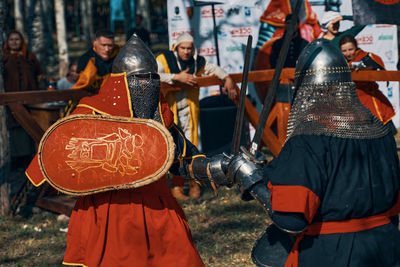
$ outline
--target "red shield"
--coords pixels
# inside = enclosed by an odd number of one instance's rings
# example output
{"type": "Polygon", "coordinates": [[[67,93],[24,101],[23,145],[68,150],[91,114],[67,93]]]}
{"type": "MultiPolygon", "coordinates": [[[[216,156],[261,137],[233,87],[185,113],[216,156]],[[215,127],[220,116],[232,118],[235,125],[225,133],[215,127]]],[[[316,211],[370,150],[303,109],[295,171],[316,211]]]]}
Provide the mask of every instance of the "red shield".
{"type": "Polygon", "coordinates": [[[161,178],[168,170],[173,162],[175,146],[173,139],[168,130],[161,124],[152,120],[121,117],[86,115],[73,115],[60,120],[49,128],[44,135],[39,145],[38,159],[41,170],[47,181],[58,190],[70,195],[85,195],[108,190],[134,188],[149,184],[161,178]]]}

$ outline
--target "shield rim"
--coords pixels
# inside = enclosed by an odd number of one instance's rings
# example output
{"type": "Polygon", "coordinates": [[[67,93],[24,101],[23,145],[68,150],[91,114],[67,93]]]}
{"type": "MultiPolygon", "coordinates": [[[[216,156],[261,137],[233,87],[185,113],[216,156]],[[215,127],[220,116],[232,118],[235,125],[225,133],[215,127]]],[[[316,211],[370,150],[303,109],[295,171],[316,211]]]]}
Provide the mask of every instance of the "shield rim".
{"type": "Polygon", "coordinates": [[[63,193],[70,195],[80,196],[93,194],[113,190],[137,188],[150,184],[157,181],[167,173],[173,163],[175,154],[175,144],[172,136],[168,129],[163,125],[155,120],[149,119],[134,118],[117,116],[105,115],[79,114],[75,114],[61,119],[48,128],[44,134],[38,146],[38,158],[39,168],[46,181],[54,188],[63,193]],[[55,183],[48,175],[45,169],[43,158],[43,149],[49,136],[58,127],[66,123],[78,120],[98,120],[129,123],[130,122],[141,124],[158,129],[166,142],[167,148],[167,153],[166,158],[162,166],[157,172],[146,176],[134,182],[114,185],[100,187],[95,189],[80,191],[68,189],[55,183]]]}

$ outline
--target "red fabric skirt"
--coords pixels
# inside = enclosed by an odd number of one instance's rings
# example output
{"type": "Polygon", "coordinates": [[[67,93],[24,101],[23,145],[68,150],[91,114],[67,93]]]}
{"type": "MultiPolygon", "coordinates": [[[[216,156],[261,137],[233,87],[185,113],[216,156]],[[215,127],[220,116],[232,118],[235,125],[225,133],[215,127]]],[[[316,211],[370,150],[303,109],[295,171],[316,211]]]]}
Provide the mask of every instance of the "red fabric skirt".
{"type": "Polygon", "coordinates": [[[152,184],[137,189],[110,191],[83,197],[79,197],[71,216],[67,237],[67,248],[63,263],[69,265],[104,266],[204,266],[202,261],[196,249],[183,211],[171,193],[165,177],[152,184]]]}

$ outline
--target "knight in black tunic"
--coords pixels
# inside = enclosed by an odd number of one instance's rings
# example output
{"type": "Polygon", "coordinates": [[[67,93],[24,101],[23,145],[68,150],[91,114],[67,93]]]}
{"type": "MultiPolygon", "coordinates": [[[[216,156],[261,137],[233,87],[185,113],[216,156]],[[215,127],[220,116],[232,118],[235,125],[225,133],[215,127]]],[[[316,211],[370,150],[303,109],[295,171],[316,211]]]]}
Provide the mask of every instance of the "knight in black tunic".
{"type": "Polygon", "coordinates": [[[400,211],[400,171],[395,140],[387,127],[380,122],[370,111],[361,104],[357,96],[356,89],[346,62],[339,50],[324,39],[319,39],[307,45],[300,56],[296,66],[295,81],[295,95],[289,118],[287,139],[278,157],[268,165],[261,169],[244,154],[240,154],[229,160],[227,175],[242,185],[245,194],[250,194],[260,202],[267,210],[276,227],[291,234],[295,240],[284,266],[396,266],[400,264],[400,234],[398,226],[398,215],[400,211]]]}

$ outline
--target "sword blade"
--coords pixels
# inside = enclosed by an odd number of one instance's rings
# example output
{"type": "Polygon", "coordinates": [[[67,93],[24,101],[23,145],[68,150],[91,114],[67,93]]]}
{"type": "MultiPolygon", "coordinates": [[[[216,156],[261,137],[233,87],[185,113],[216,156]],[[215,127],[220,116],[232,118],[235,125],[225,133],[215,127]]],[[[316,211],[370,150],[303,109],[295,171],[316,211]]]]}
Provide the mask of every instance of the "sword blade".
{"type": "Polygon", "coordinates": [[[290,44],[294,31],[301,5],[304,3],[304,0],[298,0],[296,3],[295,9],[292,14],[292,18],[286,32],[281,50],[274,73],[272,81],[266,97],[264,103],[256,129],[254,137],[251,144],[250,153],[253,155],[255,155],[260,143],[266,122],[269,115],[274,97],[275,97],[277,88],[279,84],[279,79],[286,59],[290,44]]]}
{"type": "Polygon", "coordinates": [[[252,35],[249,35],[248,37],[245,55],[243,74],[242,79],[239,99],[234,130],[232,142],[231,152],[234,156],[238,153],[240,144],[242,129],[244,113],[246,93],[247,87],[249,67],[250,67],[250,57],[252,45],[252,35]]]}

